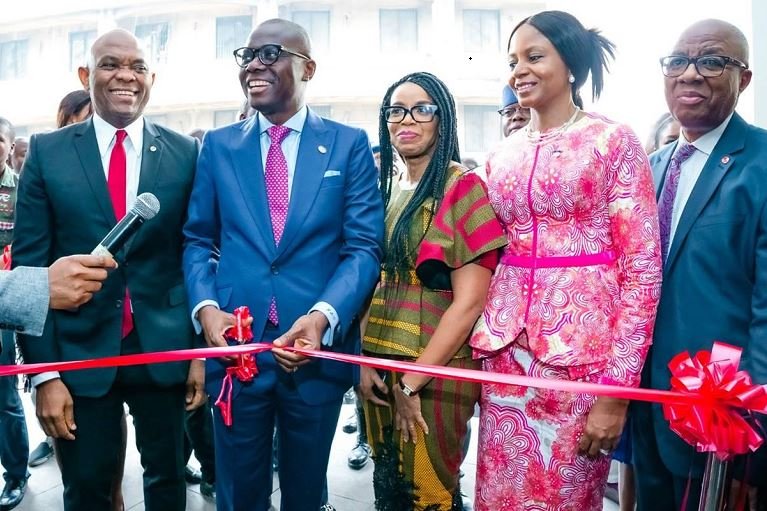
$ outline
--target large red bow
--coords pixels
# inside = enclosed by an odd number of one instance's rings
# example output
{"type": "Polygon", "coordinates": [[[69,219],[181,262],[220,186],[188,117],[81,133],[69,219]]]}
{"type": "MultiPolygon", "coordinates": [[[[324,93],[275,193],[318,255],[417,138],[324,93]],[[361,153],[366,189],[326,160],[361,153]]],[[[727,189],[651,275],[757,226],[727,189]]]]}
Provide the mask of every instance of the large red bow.
{"type": "MultiPolygon", "coordinates": [[[[237,355],[237,364],[227,367],[225,376],[223,380],[221,390],[215,404],[219,409],[225,426],[231,426],[233,422],[231,407],[233,388],[233,377],[244,383],[250,382],[259,373],[253,353],[237,355]]],[[[236,340],[240,345],[252,340],[253,336],[249,321],[251,317],[248,306],[242,306],[234,309],[235,324],[226,331],[225,335],[236,340]]]]}
{"type": "Polygon", "coordinates": [[[743,454],[756,450],[764,441],[744,418],[744,409],[767,413],[767,387],[753,384],[747,372],[738,370],[742,349],[715,341],[711,352],[701,351],[692,359],[687,351],[677,356],[668,364],[672,374],[671,384],[674,391],[698,395],[704,398],[706,404],[663,404],[664,415],[669,422],[671,429],[700,452],[714,452],[720,459],[725,460],[736,454],[743,454]]]}

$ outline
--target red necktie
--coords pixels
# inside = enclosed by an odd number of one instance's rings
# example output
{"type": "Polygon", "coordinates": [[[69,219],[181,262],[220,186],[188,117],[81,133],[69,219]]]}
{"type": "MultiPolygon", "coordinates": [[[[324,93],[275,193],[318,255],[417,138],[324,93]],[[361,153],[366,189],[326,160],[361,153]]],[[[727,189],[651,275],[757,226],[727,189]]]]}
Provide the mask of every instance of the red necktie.
{"type": "MultiPolygon", "coordinates": [[[[117,130],[115,143],[110,158],[108,173],[108,188],[115,215],[118,222],[126,215],[126,191],[127,187],[126,166],[126,154],[123,142],[127,135],[126,130],[117,130]]],[[[121,335],[123,339],[133,330],[133,319],[131,309],[130,296],[127,287],[123,303],[123,317],[121,335]]]]}

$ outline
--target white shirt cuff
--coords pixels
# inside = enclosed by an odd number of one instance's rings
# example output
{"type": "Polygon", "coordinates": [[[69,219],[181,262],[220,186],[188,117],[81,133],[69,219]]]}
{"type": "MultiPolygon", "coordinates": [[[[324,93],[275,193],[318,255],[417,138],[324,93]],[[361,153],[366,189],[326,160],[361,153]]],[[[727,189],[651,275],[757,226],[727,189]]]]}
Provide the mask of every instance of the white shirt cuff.
{"type": "Polygon", "coordinates": [[[55,371],[45,372],[36,375],[31,378],[31,382],[32,386],[36,388],[38,386],[44,383],[53,379],[60,378],[59,372],[55,371]]]}
{"type": "Polygon", "coordinates": [[[318,302],[311,308],[309,312],[318,311],[324,314],[328,321],[329,325],[323,335],[322,341],[322,345],[327,346],[332,346],[333,342],[339,322],[338,314],[333,306],[326,302],[318,302]]]}
{"type": "Polygon", "coordinates": [[[211,305],[220,310],[219,304],[214,300],[203,300],[195,306],[192,312],[191,317],[194,327],[196,333],[199,334],[202,332],[202,327],[197,317],[198,313],[202,308],[206,306],[211,305]]]}

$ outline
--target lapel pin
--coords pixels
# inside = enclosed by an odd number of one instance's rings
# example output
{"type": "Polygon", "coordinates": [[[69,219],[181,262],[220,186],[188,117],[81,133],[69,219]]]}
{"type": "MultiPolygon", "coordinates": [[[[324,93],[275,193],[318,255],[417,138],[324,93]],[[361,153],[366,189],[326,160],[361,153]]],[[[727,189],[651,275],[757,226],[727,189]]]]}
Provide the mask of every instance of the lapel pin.
{"type": "Polygon", "coordinates": [[[153,145],[152,144],[149,148],[150,153],[151,152],[155,152],[157,149],[157,147],[153,145]]]}
{"type": "Polygon", "coordinates": [[[319,145],[317,149],[322,154],[326,154],[327,152],[327,148],[323,145],[319,145]]]}
{"type": "Polygon", "coordinates": [[[726,155],[721,158],[721,163],[723,164],[727,164],[730,160],[730,156],[728,155],[726,155]]]}

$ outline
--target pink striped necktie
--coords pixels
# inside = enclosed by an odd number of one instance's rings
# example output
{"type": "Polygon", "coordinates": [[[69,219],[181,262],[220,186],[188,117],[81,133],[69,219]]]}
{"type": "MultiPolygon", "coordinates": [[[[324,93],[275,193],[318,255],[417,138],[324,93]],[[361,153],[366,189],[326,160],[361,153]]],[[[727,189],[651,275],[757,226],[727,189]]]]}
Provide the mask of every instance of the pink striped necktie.
{"type": "MultiPolygon", "coordinates": [[[[289,127],[275,125],[267,129],[271,142],[267,155],[265,167],[265,182],[275,246],[279,245],[284,229],[286,221],[289,201],[288,180],[288,168],[286,159],[282,149],[281,144],[291,131],[289,127]]],[[[268,314],[269,321],[275,325],[279,324],[275,297],[272,297],[268,314]]]]}

